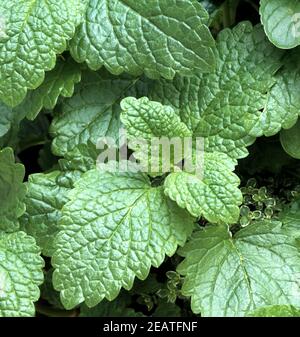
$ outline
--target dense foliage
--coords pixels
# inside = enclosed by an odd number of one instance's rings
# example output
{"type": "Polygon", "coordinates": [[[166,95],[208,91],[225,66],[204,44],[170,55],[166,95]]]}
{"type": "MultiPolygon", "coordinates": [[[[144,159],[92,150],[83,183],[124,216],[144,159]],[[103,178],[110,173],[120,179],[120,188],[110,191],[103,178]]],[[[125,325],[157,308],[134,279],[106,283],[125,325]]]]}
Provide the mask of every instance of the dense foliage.
{"type": "Polygon", "coordinates": [[[127,316],[300,316],[300,123],[298,119],[300,111],[300,5],[297,0],[35,0],[0,0],[0,316],[127,316]],[[160,144],[153,144],[154,139],[178,140],[181,144],[189,138],[191,151],[182,151],[181,145],[166,158],[160,144]],[[98,160],[108,153],[104,161],[98,160]]]}

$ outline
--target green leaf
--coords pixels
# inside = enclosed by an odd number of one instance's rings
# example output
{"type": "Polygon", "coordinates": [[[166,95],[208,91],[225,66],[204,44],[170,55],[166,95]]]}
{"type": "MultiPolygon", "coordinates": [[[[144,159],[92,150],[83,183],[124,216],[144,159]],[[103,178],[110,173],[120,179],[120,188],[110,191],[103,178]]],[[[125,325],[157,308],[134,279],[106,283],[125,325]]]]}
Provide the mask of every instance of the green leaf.
{"type": "MultiPolygon", "coordinates": [[[[181,207],[187,209],[194,216],[198,217],[202,215],[211,222],[222,222],[235,223],[239,216],[239,206],[242,201],[242,196],[238,188],[239,180],[232,172],[234,169],[234,162],[228,157],[221,153],[206,153],[204,156],[204,165],[201,169],[205,175],[204,179],[199,176],[185,172],[174,173],[169,175],[166,179],[165,184],[165,193],[181,207]]],[[[161,173],[172,170],[177,161],[163,157],[164,154],[150,142],[155,137],[166,137],[170,139],[177,137],[182,140],[186,137],[191,137],[192,133],[185,124],[181,122],[180,118],[171,107],[165,106],[153,101],[150,101],[145,97],[138,100],[130,97],[123,100],[121,104],[123,111],[120,118],[125,125],[129,140],[145,139],[149,144],[149,148],[142,147],[138,144],[129,147],[135,150],[134,156],[141,161],[143,167],[148,168],[147,172],[152,175],[156,172],[161,173]]],[[[183,154],[179,161],[187,155],[183,154]]]]}
{"type": "Polygon", "coordinates": [[[36,0],[13,0],[9,1],[1,1],[0,6],[1,18],[5,25],[3,34],[0,39],[0,99],[6,104],[10,106],[15,106],[22,102],[26,95],[27,89],[36,89],[43,81],[45,72],[54,68],[56,60],[56,54],[62,53],[66,48],[66,42],[72,38],[75,32],[75,27],[79,24],[82,17],[83,6],[80,0],[61,0],[58,5],[57,1],[36,0]]]}
{"type": "Polygon", "coordinates": [[[26,114],[20,107],[12,108],[8,106],[1,102],[0,103],[0,148],[9,147],[14,147],[15,151],[19,144],[18,134],[21,121],[25,118],[26,114]]]}
{"type": "Polygon", "coordinates": [[[30,119],[35,119],[36,117],[43,108],[50,109],[54,108],[58,100],[59,96],[72,97],[74,89],[74,84],[80,81],[81,75],[80,67],[72,60],[63,61],[59,58],[55,69],[47,73],[45,80],[39,88],[29,91],[24,101],[15,108],[11,108],[0,102],[0,138],[0,146],[12,146],[19,151],[23,150],[28,144],[32,145],[36,139],[36,136],[41,135],[44,128],[47,127],[48,134],[49,124],[47,117],[40,114],[40,119],[30,123],[27,119],[23,120],[26,116],[30,119]]]}
{"type": "Polygon", "coordinates": [[[183,139],[187,137],[191,138],[192,133],[185,124],[180,121],[180,117],[177,115],[172,107],[164,106],[158,102],[151,101],[146,97],[138,99],[132,97],[128,97],[122,100],[121,105],[122,110],[121,119],[126,129],[126,135],[129,141],[128,146],[135,151],[134,154],[135,158],[139,160],[141,165],[148,173],[154,176],[163,174],[174,168],[174,166],[184,158],[184,146],[183,139]],[[176,144],[172,151],[171,142],[176,144]],[[162,143],[164,149],[160,148],[162,143]],[[180,147],[178,150],[178,144],[180,147]]]}
{"type": "Polygon", "coordinates": [[[203,177],[185,172],[179,172],[171,173],[166,179],[164,184],[165,194],[175,201],[179,206],[187,209],[193,216],[198,217],[203,216],[209,221],[213,223],[218,223],[222,222],[229,223],[233,223],[237,221],[239,216],[239,206],[242,202],[242,195],[238,187],[240,182],[238,177],[233,173],[234,167],[231,160],[225,155],[221,153],[205,153],[204,160],[203,177]]]}
{"type": "Polygon", "coordinates": [[[19,106],[15,108],[10,108],[3,103],[0,103],[1,108],[0,109],[0,113],[3,115],[0,117],[1,123],[2,136],[0,136],[0,148],[11,147],[15,149],[16,153],[18,152],[19,143],[18,134],[20,127],[20,123],[25,119],[25,113],[19,109],[19,106]]]}
{"type": "Polygon", "coordinates": [[[235,159],[244,157],[248,155],[246,147],[252,144],[257,136],[261,136],[263,132],[263,126],[260,121],[261,117],[261,110],[266,106],[267,94],[275,82],[274,74],[281,65],[280,58],[283,53],[268,42],[261,26],[253,26],[248,22],[242,22],[232,29],[225,29],[217,36],[216,69],[212,74],[200,74],[196,72],[194,77],[184,77],[176,76],[173,82],[161,79],[157,81],[149,97],[152,100],[171,106],[178,112],[182,120],[194,133],[194,137],[205,137],[205,150],[209,152],[223,152],[235,159]]]}
{"type": "Polygon", "coordinates": [[[59,165],[61,172],[57,178],[57,184],[69,188],[73,188],[75,182],[87,171],[96,168],[97,160],[100,151],[95,148],[97,147],[88,140],[87,144],[80,144],[70,152],[66,153],[65,158],[59,160],[59,165]]]}
{"type": "Polygon", "coordinates": [[[268,99],[263,113],[261,116],[261,123],[264,127],[264,134],[267,136],[272,136],[279,132],[281,128],[288,129],[292,127],[296,122],[300,113],[300,100],[299,96],[300,84],[300,63],[299,59],[300,53],[300,48],[296,48],[290,53],[288,53],[284,59],[284,66],[278,73],[276,76],[277,80],[275,85],[273,86],[268,95],[268,99]]]}
{"type": "Polygon", "coordinates": [[[26,113],[27,118],[33,120],[43,108],[51,110],[56,106],[59,96],[66,97],[72,97],[74,90],[74,85],[80,82],[81,78],[81,69],[70,57],[67,61],[59,57],[57,63],[54,69],[46,74],[44,82],[35,90],[28,91],[26,98],[22,103],[20,108],[26,113]]]}
{"type": "Polygon", "coordinates": [[[99,154],[100,150],[98,150],[96,146],[88,140],[86,144],[80,144],[70,152],[66,153],[65,158],[59,161],[61,170],[65,171],[68,170],[76,170],[82,173],[95,168],[98,154],[99,154]]]}
{"type": "Polygon", "coordinates": [[[300,308],[296,308],[292,306],[284,305],[276,305],[274,306],[264,307],[253,311],[247,314],[247,316],[252,317],[300,317],[300,308]]]}
{"type": "Polygon", "coordinates": [[[63,206],[67,201],[67,194],[69,189],[58,185],[56,181],[57,178],[60,173],[59,171],[54,171],[48,174],[40,173],[30,175],[27,185],[28,192],[25,199],[26,211],[24,215],[20,218],[21,228],[28,234],[32,236],[36,239],[37,243],[42,249],[43,254],[47,256],[52,256],[53,250],[53,242],[55,235],[58,231],[58,222],[61,216],[61,210],[63,206]]]}
{"type": "Polygon", "coordinates": [[[298,122],[290,129],[286,130],[282,130],[280,134],[280,138],[281,144],[284,150],[292,157],[298,159],[300,159],[300,120],[298,120],[298,122]]]}
{"type": "Polygon", "coordinates": [[[265,221],[252,224],[236,233],[233,237],[226,226],[211,226],[195,233],[191,239],[179,253],[186,258],[179,266],[178,271],[186,277],[182,290],[184,295],[191,296],[193,313],[199,313],[203,316],[243,316],[249,312],[266,306],[281,305],[292,305],[300,307],[300,288],[299,284],[300,262],[299,237],[295,238],[280,222],[270,221],[265,221]]]}
{"type": "Polygon", "coordinates": [[[281,212],[279,216],[279,220],[287,227],[292,230],[292,231],[295,235],[299,235],[300,233],[300,199],[296,199],[285,207],[283,211],[281,212]]]}
{"type": "Polygon", "coordinates": [[[6,148],[0,151],[0,193],[1,197],[0,210],[0,231],[2,230],[10,232],[18,229],[19,227],[18,219],[25,211],[25,205],[23,201],[26,193],[26,188],[23,182],[25,171],[23,164],[16,164],[13,151],[11,148],[6,148]]]}
{"type": "Polygon", "coordinates": [[[185,124],[180,121],[180,117],[177,115],[172,107],[165,106],[157,102],[151,101],[146,97],[138,99],[132,97],[124,98],[121,103],[122,112],[121,119],[130,138],[143,138],[146,140],[150,140],[154,137],[166,136],[171,138],[174,137],[190,137],[192,134],[185,124]]]}
{"type": "Polygon", "coordinates": [[[3,137],[9,130],[13,121],[14,117],[14,110],[6,105],[0,102],[0,137],[3,137]]]}
{"type": "Polygon", "coordinates": [[[144,72],[149,78],[158,78],[160,75],[171,80],[176,73],[191,75],[197,70],[206,72],[212,70],[214,66],[214,41],[207,26],[208,14],[196,0],[156,0],[152,1],[142,0],[138,1],[130,0],[89,0],[84,22],[78,28],[75,36],[70,45],[71,54],[77,62],[86,61],[91,70],[96,70],[104,65],[111,73],[118,75],[125,71],[133,75],[139,75],[144,72]]]}
{"type": "Polygon", "coordinates": [[[280,48],[288,49],[293,48],[300,44],[300,15],[299,17],[300,9],[300,4],[298,0],[260,0],[260,10],[261,20],[264,26],[265,31],[268,37],[273,44],[280,48]]]}
{"type": "Polygon", "coordinates": [[[33,302],[38,300],[40,293],[38,286],[43,282],[43,274],[42,269],[44,266],[44,262],[40,255],[40,251],[33,238],[27,235],[23,232],[9,233],[0,232],[0,317],[34,316],[35,310],[33,302]]]}
{"type": "Polygon", "coordinates": [[[52,147],[53,153],[59,156],[63,156],[80,144],[85,144],[89,141],[96,145],[99,138],[106,136],[117,138],[120,127],[120,121],[119,117],[120,109],[119,103],[121,99],[128,95],[139,96],[144,94],[148,86],[146,82],[138,78],[133,78],[127,75],[116,77],[104,71],[100,73],[94,73],[90,72],[83,74],[82,82],[78,85],[72,98],[63,102],[62,113],[53,120],[50,131],[54,138],[52,147]]]}
{"type": "Polygon", "coordinates": [[[124,172],[117,173],[92,170],[85,173],[80,180],[76,182],[75,188],[69,195],[71,199],[63,208],[63,216],[60,222],[60,231],[55,240],[56,251],[52,259],[52,265],[56,268],[53,275],[54,287],[61,292],[61,299],[66,309],[72,308],[84,301],[89,307],[94,306],[104,299],[112,300],[117,297],[121,288],[131,289],[135,276],[144,280],[148,275],[151,265],[157,267],[164,261],[165,255],[172,256],[175,252],[178,245],[184,245],[187,237],[191,232],[193,227],[193,219],[184,211],[178,208],[175,203],[166,198],[161,187],[152,188],[146,175],[140,173],[124,172]]]}

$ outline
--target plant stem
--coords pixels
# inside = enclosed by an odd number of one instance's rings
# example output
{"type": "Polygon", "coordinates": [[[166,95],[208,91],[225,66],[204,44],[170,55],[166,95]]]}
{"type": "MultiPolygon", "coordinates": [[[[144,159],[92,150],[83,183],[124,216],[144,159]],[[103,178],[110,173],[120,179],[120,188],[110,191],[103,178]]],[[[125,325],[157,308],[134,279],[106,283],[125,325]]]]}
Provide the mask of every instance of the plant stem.
{"type": "Polygon", "coordinates": [[[240,0],[228,0],[224,2],[223,7],[223,24],[224,28],[230,27],[233,25],[234,25],[236,18],[236,11],[240,0]]]}

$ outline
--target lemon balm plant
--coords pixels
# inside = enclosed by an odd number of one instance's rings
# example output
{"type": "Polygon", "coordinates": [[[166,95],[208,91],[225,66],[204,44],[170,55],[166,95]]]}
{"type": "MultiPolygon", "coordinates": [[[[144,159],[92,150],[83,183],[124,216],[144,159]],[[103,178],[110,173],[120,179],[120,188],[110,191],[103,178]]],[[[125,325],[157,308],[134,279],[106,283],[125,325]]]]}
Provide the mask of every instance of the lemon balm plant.
{"type": "Polygon", "coordinates": [[[0,0],[0,316],[193,316],[300,316],[300,205],[299,126],[300,96],[299,3],[292,0],[256,1],[138,0],[0,0]],[[161,149],[163,139],[172,150],[166,156],[161,149]],[[125,130],[127,140],[121,139],[119,130],[125,130]]]}

